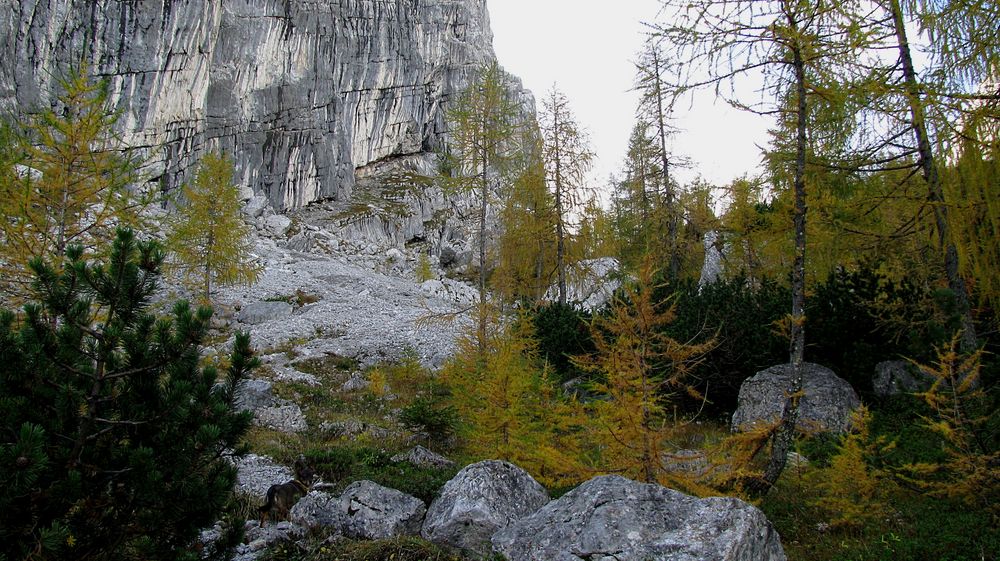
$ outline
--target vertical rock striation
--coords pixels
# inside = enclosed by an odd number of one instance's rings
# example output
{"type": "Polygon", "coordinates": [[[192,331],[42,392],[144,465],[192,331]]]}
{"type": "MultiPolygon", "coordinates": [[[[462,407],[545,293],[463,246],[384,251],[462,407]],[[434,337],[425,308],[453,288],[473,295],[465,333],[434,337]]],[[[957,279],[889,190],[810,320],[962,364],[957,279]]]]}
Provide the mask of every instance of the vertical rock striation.
{"type": "Polygon", "coordinates": [[[183,181],[204,151],[222,149],[235,158],[238,176],[244,187],[265,195],[276,210],[288,210],[322,199],[346,200],[354,187],[356,170],[370,170],[399,159],[424,158],[442,143],[445,133],[444,108],[450,95],[463,89],[482,62],[494,59],[486,0],[0,0],[0,112],[49,105],[58,91],[58,78],[83,62],[108,81],[114,105],[121,112],[120,133],[126,144],[145,150],[150,178],[168,191],[183,181]]]}

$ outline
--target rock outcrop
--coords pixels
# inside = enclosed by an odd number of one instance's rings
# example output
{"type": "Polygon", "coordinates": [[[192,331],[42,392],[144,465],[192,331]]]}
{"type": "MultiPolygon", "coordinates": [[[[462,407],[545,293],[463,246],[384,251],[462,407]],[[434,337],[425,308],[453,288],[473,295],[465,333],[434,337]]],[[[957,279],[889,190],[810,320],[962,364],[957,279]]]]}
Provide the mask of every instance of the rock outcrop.
{"type": "MultiPolygon", "coordinates": [[[[819,431],[844,432],[849,429],[851,412],[862,404],[857,394],[848,382],[840,378],[830,369],[814,363],[803,363],[802,382],[803,396],[800,401],[796,429],[805,432],[819,431]]],[[[780,418],[787,391],[791,384],[791,364],[781,364],[763,370],[743,382],[739,392],[738,407],[732,418],[732,429],[739,430],[760,423],[770,423],[780,418]]]]}
{"type": "Polygon", "coordinates": [[[492,539],[494,550],[512,561],[548,560],[555,561],[782,561],[786,559],[777,533],[760,510],[733,497],[698,499],[658,485],[638,483],[619,476],[601,476],[587,482],[560,498],[547,504],[535,513],[497,532],[492,539]]]}
{"type": "Polygon", "coordinates": [[[442,488],[440,496],[430,504],[421,533],[424,538],[430,541],[475,554],[484,555],[489,553],[492,535],[499,530],[533,513],[550,500],[546,492],[525,470],[507,462],[488,460],[467,466],[442,488]]]}
{"type": "MultiPolygon", "coordinates": [[[[385,167],[429,166],[431,151],[441,146],[445,133],[444,119],[449,96],[466,88],[471,75],[485,62],[494,60],[486,0],[416,0],[401,2],[374,0],[174,0],[3,0],[0,4],[0,111],[49,106],[58,92],[58,79],[83,61],[92,66],[92,73],[108,81],[111,103],[121,114],[118,131],[126,145],[143,149],[151,184],[170,190],[185,180],[200,156],[208,150],[223,150],[236,160],[237,177],[250,199],[252,193],[263,194],[276,210],[296,208],[316,200],[348,198],[358,177],[370,177],[385,167]]],[[[527,108],[534,101],[513,82],[527,108]]]]}

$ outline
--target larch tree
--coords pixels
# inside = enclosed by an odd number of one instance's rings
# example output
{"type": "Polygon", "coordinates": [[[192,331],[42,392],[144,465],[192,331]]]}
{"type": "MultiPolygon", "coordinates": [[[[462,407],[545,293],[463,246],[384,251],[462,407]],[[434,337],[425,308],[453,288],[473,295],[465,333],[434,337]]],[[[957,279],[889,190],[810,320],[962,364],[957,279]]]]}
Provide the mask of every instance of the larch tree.
{"type": "Polygon", "coordinates": [[[200,286],[204,300],[209,301],[213,286],[256,282],[260,269],[253,258],[251,232],[242,215],[238,188],[233,181],[234,169],[232,161],[221,155],[210,152],[202,158],[193,180],[183,187],[183,202],[179,207],[167,238],[168,247],[176,257],[176,266],[187,279],[200,286]]]}
{"type": "Polygon", "coordinates": [[[687,382],[687,375],[700,356],[709,350],[713,343],[691,345],[680,342],[666,335],[664,328],[675,319],[674,307],[666,307],[654,297],[656,273],[648,257],[638,271],[636,281],[613,300],[608,314],[595,316],[590,330],[596,349],[593,354],[573,358],[577,366],[596,375],[595,390],[604,397],[593,402],[595,441],[599,443],[602,457],[601,469],[639,479],[648,483],[668,483],[669,476],[662,462],[665,440],[674,433],[675,427],[667,421],[666,406],[676,392],[697,393],[687,382]]]}
{"type": "Polygon", "coordinates": [[[476,201],[476,234],[478,250],[478,283],[480,312],[478,322],[478,338],[485,345],[488,315],[484,309],[487,304],[488,250],[488,215],[501,179],[506,178],[512,159],[512,142],[521,136],[517,133],[523,125],[520,121],[520,107],[509,91],[505,71],[494,61],[483,67],[477,77],[457,99],[448,112],[449,130],[451,137],[451,161],[449,165],[452,175],[445,178],[446,187],[453,191],[471,194],[476,201]]]}
{"type": "Polygon", "coordinates": [[[546,177],[553,198],[556,229],[556,265],[558,300],[559,304],[567,304],[567,241],[571,235],[572,213],[579,208],[586,185],[586,176],[594,156],[588,145],[587,137],[574,118],[567,99],[554,85],[543,102],[543,111],[540,117],[546,177]]]}
{"type": "Polygon", "coordinates": [[[643,120],[638,120],[630,135],[621,180],[614,182],[615,190],[612,201],[613,226],[619,253],[630,266],[637,267],[645,254],[662,255],[657,246],[668,246],[667,235],[663,228],[665,211],[660,186],[663,176],[661,172],[662,161],[659,155],[659,151],[650,135],[651,126],[643,120]]]}
{"type": "Polygon", "coordinates": [[[498,262],[490,280],[490,285],[506,303],[522,303],[533,304],[542,301],[552,279],[556,241],[552,195],[547,188],[540,139],[536,128],[524,127],[524,156],[519,166],[520,170],[509,186],[504,196],[499,218],[501,231],[498,246],[498,262]]]}
{"type": "Polygon", "coordinates": [[[70,244],[79,244],[90,250],[111,240],[116,226],[138,226],[142,224],[140,210],[150,201],[128,189],[138,178],[138,163],[124,148],[114,129],[119,115],[110,108],[107,84],[93,81],[84,68],[57,82],[62,90],[54,107],[26,115],[21,123],[8,130],[3,169],[0,173],[0,210],[6,218],[0,224],[0,269],[5,290],[15,296],[25,296],[29,260],[43,256],[62,255],[70,244]]]}
{"type": "MultiPolygon", "coordinates": [[[[864,12],[857,18],[859,26],[869,26],[881,32],[884,40],[869,50],[870,72],[880,78],[882,85],[873,96],[879,103],[867,109],[884,114],[888,121],[887,140],[881,144],[889,154],[884,160],[909,162],[922,177],[927,189],[927,204],[932,212],[937,245],[941,255],[945,279],[956,300],[962,319],[962,351],[971,353],[979,344],[973,320],[968,288],[960,270],[962,257],[952,231],[956,228],[952,207],[957,201],[948,201],[942,170],[947,158],[957,153],[966,138],[962,130],[970,115],[979,112],[984,107],[997,107],[1000,93],[988,90],[1000,66],[1000,35],[996,25],[1000,10],[995,2],[900,0],[882,0],[874,3],[877,10],[864,12]],[[928,39],[923,54],[928,60],[923,71],[915,62],[915,47],[910,36],[910,22],[919,22],[928,39]],[[894,50],[897,58],[887,62],[881,52],[886,49],[894,50]],[[904,144],[900,131],[911,136],[911,143],[904,144]]],[[[1000,111],[993,110],[993,118],[1000,117],[1000,111]]]]}
{"type": "Polygon", "coordinates": [[[574,437],[581,431],[571,425],[583,422],[573,403],[564,399],[558,391],[548,369],[540,360],[531,322],[522,318],[498,326],[488,335],[485,351],[475,336],[465,338],[459,342],[459,350],[441,371],[441,379],[450,389],[451,399],[461,419],[461,435],[468,451],[477,457],[496,458],[517,463],[548,484],[565,484],[569,481],[578,482],[581,469],[574,437]]]}
{"type": "Polygon", "coordinates": [[[854,43],[847,38],[849,26],[841,25],[840,13],[846,2],[807,2],[802,0],[750,1],[705,0],[693,2],[668,0],[663,3],[668,9],[657,34],[671,50],[669,71],[673,77],[667,87],[674,97],[705,87],[713,87],[716,94],[735,106],[761,114],[782,116],[792,127],[794,150],[784,162],[789,180],[786,184],[793,196],[793,261],[791,273],[790,361],[793,371],[780,422],[773,436],[770,459],[761,480],[755,484],[755,492],[764,492],[772,486],[783,470],[793,439],[801,389],[805,344],[805,281],[807,194],[806,174],[808,147],[808,98],[817,93],[827,66],[851,56],[854,43]],[[753,100],[739,94],[738,82],[752,75],[762,75],[766,97],[753,100]]]}
{"type": "Polygon", "coordinates": [[[636,89],[640,94],[639,111],[639,119],[650,123],[655,143],[655,157],[659,160],[658,170],[661,176],[658,181],[659,195],[663,200],[667,230],[666,237],[662,241],[667,244],[666,253],[668,257],[668,274],[672,281],[676,281],[680,267],[681,252],[678,242],[678,233],[681,217],[678,205],[677,186],[671,175],[675,162],[668,148],[670,138],[678,132],[671,122],[671,114],[674,100],[673,93],[666,78],[670,66],[665,58],[664,47],[660,37],[654,34],[646,39],[636,66],[637,70],[636,89]]]}

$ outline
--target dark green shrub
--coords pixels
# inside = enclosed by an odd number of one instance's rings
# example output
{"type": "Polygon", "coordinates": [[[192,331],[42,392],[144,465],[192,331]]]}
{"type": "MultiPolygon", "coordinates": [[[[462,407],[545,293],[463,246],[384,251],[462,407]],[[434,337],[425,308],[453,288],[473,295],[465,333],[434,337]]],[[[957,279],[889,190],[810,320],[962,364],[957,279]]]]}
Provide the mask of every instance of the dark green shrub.
{"type": "Polygon", "coordinates": [[[453,435],[458,424],[458,413],[454,406],[444,404],[439,397],[432,395],[418,397],[409,405],[403,408],[400,414],[399,420],[406,428],[414,432],[426,434],[428,445],[432,442],[442,446],[453,435]]]}
{"type": "Polygon", "coordinates": [[[38,302],[25,306],[22,318],[6,312],[0,314],[0,509],[0,559],[176,559],[184,556],[200,530],[218,519],[231,494],[237,470],[223,457],[243,452],[238,444],[250,424],[250,414],[233,411],[235,387],[256,364],[246,335],[238,334],[227,374],[220,384],[214,367],[201,368],[199,348],[209,328],[211,309],[191,310],[186,302],[177,303],[170,318],[155,319],[146,309],[156,289],[163,253],[156,244],[137,242],[130,230],[119,230],[107,264],[87,264],[79,247],[71,248],[60,272],[36,260],[32,263],[38,302]]]}
{"type": "Polygon", "coordinates": [[[877,362],[905,357],[924,362],[933,358],[933,348],[949,340],[958,324],[958,317],[947,297],[933,298],[929,292],[906,281],[893,281],[870,266],[851,271],[838,270],[817,286],[807,301],[807,360],[825,365],[849,382],[858,392],[870,393],[877,362]]]}
{"type": "Polygon", "coordinates": [[[443,548],[417,537],[406,536],[382,540],[358,540],[340,539],[332,542],[321,536],[317,536],[303,542],[284,542],[272,548],[264,558],[265,561],[450,561],[462,561],[466,559],[443,548]]]}
{"type": "Polygon", "coordinates": [[[699,288],[695,281],[680,281],[673,292],[664,287],[658,293],[660,300],[674,298],[676,318],[667,328],[668,334],[679,341],[701,343],[714,339],[716,343],[692,373],[695,384],[710,400],[709,411],[726,413],[735,410],[738,392],[743,380],[760,370],[788,360],[788,342],[776,334],[774,323],[786,315],[791,304],[788,289],[766,280],[753,287],[742,277],[722,279],[699,288]]]}
{"type": "Polygon", "coordinates": [[[580,371],[571,363],[571,357],[590,353],[594,351],[594,346],[590,335],[588,314],[571,305],[553,302],[536,307],[529,316],[534,328],[540,356],[553,367],[558,382],[562,383],[582,375],[580,371]]]}

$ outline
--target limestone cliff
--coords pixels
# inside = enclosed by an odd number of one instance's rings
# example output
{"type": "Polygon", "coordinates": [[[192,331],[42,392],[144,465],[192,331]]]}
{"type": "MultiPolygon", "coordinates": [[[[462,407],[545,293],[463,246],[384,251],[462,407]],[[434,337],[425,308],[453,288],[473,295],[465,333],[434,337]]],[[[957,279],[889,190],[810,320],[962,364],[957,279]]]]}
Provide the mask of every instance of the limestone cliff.
{"type": "Polygon", "coordinates": [[[49,104],[58,78],[70,67],[88,60],[96,74],[108,79],[116,107],[121,111],[120,131],[125,142],[147,153],[149,177],[170,190],[184,180],[203,151],[220,148],[234,157],[243,186],[266,196],[276,210],[296,208],[320,199],[345,200],[353,188],[357,170],[370,175],[372,167],[421,156],[441,145],[444,132],[444,108],[450,95],[464,88],[475,69],[494,57],[486,0],[0,0],[0,111],[49,104]]]}

